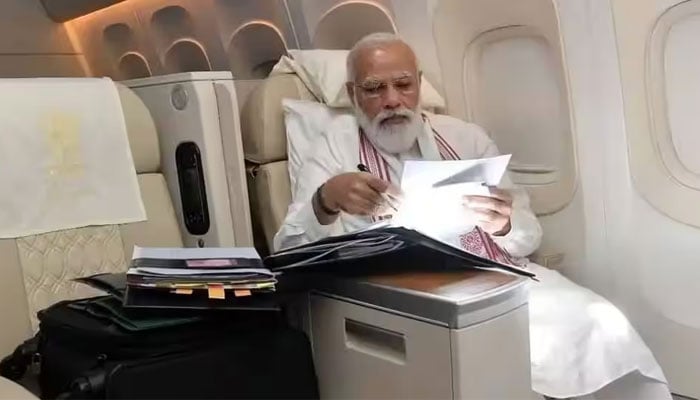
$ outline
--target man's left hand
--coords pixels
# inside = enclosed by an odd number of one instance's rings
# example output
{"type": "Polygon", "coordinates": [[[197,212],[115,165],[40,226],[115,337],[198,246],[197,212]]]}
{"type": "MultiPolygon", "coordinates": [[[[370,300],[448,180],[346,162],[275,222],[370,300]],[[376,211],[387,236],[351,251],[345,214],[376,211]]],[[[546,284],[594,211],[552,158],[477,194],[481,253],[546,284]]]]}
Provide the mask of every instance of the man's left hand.
{"type": "Polygon", "coordinates": [[[501,189],[490,187],[490,196],[465,196],[463,197],[465,207],[472,212],[475,217],[478,226],[488,233],[495,236],[503,236],[509,233],[511,229],[512,197],[508,191],[501,189]]]}

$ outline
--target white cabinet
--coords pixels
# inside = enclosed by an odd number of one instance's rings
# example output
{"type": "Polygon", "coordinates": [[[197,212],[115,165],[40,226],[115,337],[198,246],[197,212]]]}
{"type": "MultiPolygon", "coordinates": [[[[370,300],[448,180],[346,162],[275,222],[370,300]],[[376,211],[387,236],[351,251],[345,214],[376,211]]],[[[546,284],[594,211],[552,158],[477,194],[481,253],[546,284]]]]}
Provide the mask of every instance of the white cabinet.
{"type": "Polygon", "coordinates": [[[381,398],[404,399],[456,399],[495,400],[535,398],[531,390],[529,347],[529,328],[526,283],[515,280],[497,288],[486,286],[480,294],[477,281],[476,292],[462,281],[446,283],[440,294],[351,280],[339,281],[309,295],[310,331],[321,399],[360,399],[381,398]]]}

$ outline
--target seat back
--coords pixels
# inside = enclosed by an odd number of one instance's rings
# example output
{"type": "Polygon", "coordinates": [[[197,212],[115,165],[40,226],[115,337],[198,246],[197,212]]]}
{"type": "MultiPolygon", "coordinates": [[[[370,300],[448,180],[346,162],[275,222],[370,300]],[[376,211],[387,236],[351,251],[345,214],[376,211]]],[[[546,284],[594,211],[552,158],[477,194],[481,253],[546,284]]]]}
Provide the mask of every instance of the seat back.
{"type": "Polygon", "coordinates": [[[256,246],[261,253],[266,253],[272,250],[274,236],[285,218],[291,199],[291,192],[287,161],[287,140],[282,98],[309,100],[316,100],[301,81],[295,74],[273,75],[264,80],[252,91],[243,107],[241,114],[241,125],[244,151],[248,170],[248,183],[251,206],[251,215],[256,242],[256,246]]]}
{"type": "Polygon", "coordinates": [[[127,88],[119,86],[119,92],[125,119],[130,146],[138,177],[138,181],[148,220],[143,222],[119,225],[93,226],[35,235],[14,239],[0,240],[0,311],[3,327],[0,331],[0,356],[7,354],[28,337],[37,326],[36,312],[58,301],[98,294],[87,286],[70,281],[75,278],[102,272],[117,272],[126,271],[134,245],[147,246],[182,246],[182,240],[171,199],[160,169],[160,156],[157,132],[148,110],[140,99],[127,88]]]}

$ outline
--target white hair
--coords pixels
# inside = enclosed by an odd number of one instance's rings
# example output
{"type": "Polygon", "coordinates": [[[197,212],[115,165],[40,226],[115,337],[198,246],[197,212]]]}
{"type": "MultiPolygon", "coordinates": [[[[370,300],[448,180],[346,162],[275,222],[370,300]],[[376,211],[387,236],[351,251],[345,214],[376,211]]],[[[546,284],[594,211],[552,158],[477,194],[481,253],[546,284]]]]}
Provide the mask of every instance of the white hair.
{"type": "Polygon", "coordinates": [[[356,75],[355,66],[357,59],[357,57],[361,50],[380,48],[389,44],[398,43],[402,43],[408,47],[414,55],[416,62],[416,67],[419,69],[417,57],[411,46],[397,35],[393,33],[381,32],[375,32],[362,37],[351,49],[348,54],[346,61],[347,77],[347,82],[354,82],[356,75]]]}

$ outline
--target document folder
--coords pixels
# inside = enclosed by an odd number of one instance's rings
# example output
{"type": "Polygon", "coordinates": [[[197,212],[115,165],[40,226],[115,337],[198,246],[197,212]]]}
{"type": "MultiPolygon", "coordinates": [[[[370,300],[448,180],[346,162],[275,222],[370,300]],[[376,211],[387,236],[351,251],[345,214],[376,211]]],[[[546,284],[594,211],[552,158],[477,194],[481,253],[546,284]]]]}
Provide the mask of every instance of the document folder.
{"type": "Polygon", "coordinates": [[[273,272],[281,272],[294,269],[301,270],[306,269],[323,270],[349,262],[365,261],[370,262],[379,257],[389,261],[393,264],[410,263],[412,255],[425,251],[452,259],[450,265],[457,265],[462,268],[474,268],[498,271],[533,278],[535,274],[519,266],[506,264],[477,255],[430,237],[417,231],[403,227],[386,226],[322,239],[318,241],[282,250],[265,258],[264,262],[273,272]]]}
{"type": "Polygon", "coordinates": [[[75,279],[76,281],[106,292],[119,301],[126,310],[144,310],[138,315],[149,315],[148,310],[159,311],[161,315],[163,310],[202,310],[209,309],[251,311],[281,311],[278,299],[269,293],[244,298],[228,297],[224,300],[213,300],[208,298],[205,292],[193,291],[192,295],[175,295],[165,291],[131,286],[127,285],[127,275],[123,273],[103,273],[75,279]]]}

